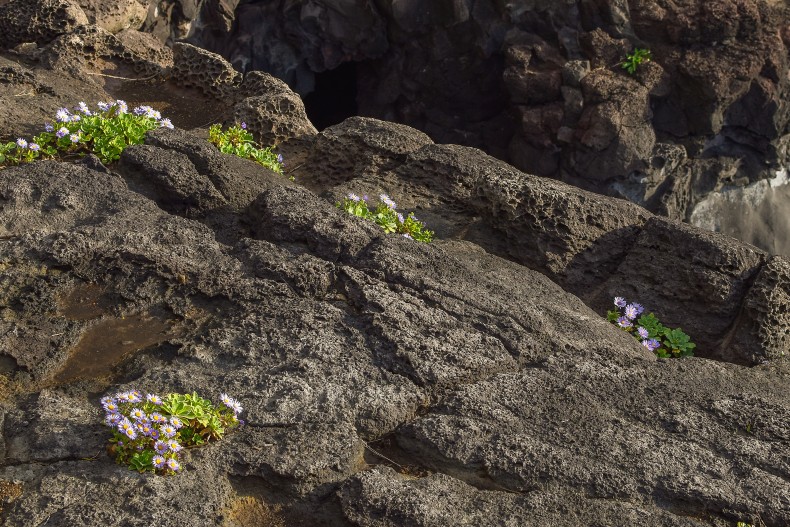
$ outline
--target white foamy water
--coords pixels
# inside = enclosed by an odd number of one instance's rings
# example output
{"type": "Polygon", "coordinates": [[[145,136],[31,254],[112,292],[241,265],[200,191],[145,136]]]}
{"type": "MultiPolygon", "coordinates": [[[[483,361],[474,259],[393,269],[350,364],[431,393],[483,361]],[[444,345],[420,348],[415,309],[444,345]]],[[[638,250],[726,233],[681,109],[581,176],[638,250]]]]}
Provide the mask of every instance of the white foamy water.
{"type": "Polygon", "coordinates": [[[748,186],[727,188],[710,194],[693,209],[689,220],[691,224],[704,229],[727,234],[772,253],[790,256],[790,171],[786,168],[777,172],[774,178],[757,182],[748,186]]]}

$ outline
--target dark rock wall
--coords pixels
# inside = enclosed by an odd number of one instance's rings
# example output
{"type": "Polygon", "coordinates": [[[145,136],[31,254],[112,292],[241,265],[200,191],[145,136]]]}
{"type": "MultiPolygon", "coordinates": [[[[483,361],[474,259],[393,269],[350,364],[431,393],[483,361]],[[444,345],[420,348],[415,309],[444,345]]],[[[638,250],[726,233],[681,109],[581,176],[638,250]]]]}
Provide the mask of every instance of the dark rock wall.
{"type": "Polygon", "coordinates": [[[312,0],[304,2],[208,0],[181,10],[196,13],[196,21],[190,27],[190,41],[222,54],[241,70],[266,70],[286,81],[302,95],[313,90],[315,74],[357,61],[359,114],[410,124],[428,133],[438,142],[477,146],[531,174],[556,177],[588,189],[625,198],[675,218],[686,219],[694,205],[708,193],[728,185],[742,185],[771,176],[787,161],[790,81],[788,77],[789,10],[784,3],[764,0],[639,0],[555,2],[538,0],[508,3],[490,1],[312,0]],[[654,60],[629,77],[618,64],[635,46],[652,49],[654,60]]]}

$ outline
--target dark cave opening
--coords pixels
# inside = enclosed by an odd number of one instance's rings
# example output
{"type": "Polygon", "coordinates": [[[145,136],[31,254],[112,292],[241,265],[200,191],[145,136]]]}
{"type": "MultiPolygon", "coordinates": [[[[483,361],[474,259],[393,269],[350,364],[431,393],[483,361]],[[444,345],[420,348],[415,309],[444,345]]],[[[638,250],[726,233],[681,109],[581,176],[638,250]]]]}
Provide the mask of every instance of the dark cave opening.
{"type": "Polygon", "coordinates": [[[315,74],[315,89],[310,93],[304,96],[303,99],[308,117],[319,131],[327,127],[341,122],[349,117],[357,115],[358,106],[357,101],[357,64],[353,62],[346,62],[334,69],[315,74]]]}

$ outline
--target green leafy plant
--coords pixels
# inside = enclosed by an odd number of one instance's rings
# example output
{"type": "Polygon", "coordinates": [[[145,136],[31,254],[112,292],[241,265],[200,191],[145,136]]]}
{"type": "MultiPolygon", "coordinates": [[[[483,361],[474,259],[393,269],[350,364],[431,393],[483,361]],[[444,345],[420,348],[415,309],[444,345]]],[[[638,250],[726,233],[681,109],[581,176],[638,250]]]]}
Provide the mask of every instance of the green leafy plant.
{"type": "Polygon", "coordinates": [[[282,155],[274,153],[272,147],[258,147],[254,141],[251,133],[247,131],[246,123],[242,122],[241,125],[234,125],[223,131],[221,125],[215,124],[209,127],[209,141],[219,148],[221,152],[252,160],[276,173],[283,174],[284,163],[282,155]]]}
{"type": "Polygon", "coordinates": [[[367,195],[361,198],[351,192],[343,201],[336,204],[337,207],[353,215],[374,221],[387,233],[397,233],[407,238],[427,243],[432,241],[434,233],[426,228],[424,224],[415,217],[413,212],[405,216],[396,210],[396,204],[385,194],[380,194],[380,200],[373,210],[369,208],[367,195]]]}
{"type": "Polygon", "coordinates": [[[615,297],[614,304],[618,309],[607,311],[607,319],[639,340],[647,348],[661,358],[676,358],[693,356],[693,349],[697,346],[690,341],[690,337],[679,328],[671,329],[664,326],[653,313],[643,314],[645,308],[637,303],[628,304],[623,297],[615,297]]]}
{"type": "Polygon", "coordinates": [[[635,48],[633,52],[626,55],[626,59],[621,63],[621,67],[626,70],[629,74],[633,75],[641,64],[648,62],[652,59],[651,51],[649,49],[635,48]]]}
{"type": "Polygon", "coordinates": [[[149,106],[139,106],[129,113],[126,102],[118,100],[113,103],[98,102],[98,110],[91,110],[86,103],[80,102],[73,113],[66,108],[60,108],[56,114],[55,125],[47,123],[44,131],[33,137],[30,141],[20,138],[13,142],[0,144],[0,165],[15,165],[40,159],[67,158],[71,156],[80,157],[93,152],[104,164],[118,160],[122,151],[131,144],[142,144],[146,132],[161,127],[174,128],[169,119],[163,118],[160,113],[149,106]]]}
{"type": "Polygon", "coordinates": [[[169,394],[163,398],[149,393],[144,399],[139,391],[133,390],[102,399],[101,403],[106,413],[105,424],[112,429],[109,450],[118,463],[127,465],[133,471],[172,474],[182,469],[177,457],[183,449],[202,445],[207,442],[221,439],[227,430],[235,427],[243,422],[237,417],[243,410],[239,403],[225,394],[220,395],[223,407],[215,408],[212,402],[195,394],[169,394]]]}

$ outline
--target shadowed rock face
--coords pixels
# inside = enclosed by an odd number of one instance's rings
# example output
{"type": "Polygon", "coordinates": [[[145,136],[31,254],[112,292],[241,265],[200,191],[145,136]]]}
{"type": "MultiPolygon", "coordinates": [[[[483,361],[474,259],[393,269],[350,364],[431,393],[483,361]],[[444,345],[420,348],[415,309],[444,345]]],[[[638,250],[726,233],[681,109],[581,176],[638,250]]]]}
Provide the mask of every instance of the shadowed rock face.
{"type": "MultiPolygon", "coordinates": [[[[0,171],[0,519],[5,526],[169,525],[440,526],[474,524],[730,526],[740,521],[777,527],[790,523],[790,421],[788,351],[790,344],[790,262],[728,238],[654,216],[639,206],[524,173],[471,147],[435,144],[426,134],[407,126],[357,117],[316,134],[291,92],[264,75],[207,79],[199,75],[203,64],[229,72],[219,58],[184,46],[172,58],[186,70],[182,79],[155,79],[147,92],[135,81],[87,82],[99,59],[76,44],[66,49],[87,60],[52,62],[54,71],[37,70],[30,55],[6,55],[8,87],[52,86],[45,98],[7,97],[21,129],[35,125],[70,87],[91,86],[109,97],[160,97],[184,124],[251,111],[251,132],[274,134],[294,182],[245,160],[222,155],[203,139],[205,131],[156,130],[107,168],[91,156],[78,163],[40,162],[0,171]],[[241,400],[246,425],[221,441],[186,453],[183,473],[171,478],[129,472],[104,453],[108,430],[101,425],[100,397],[133,387],[152,392],[198,392],[215,400],[224,391],[241,400]],[[615,293],[640,301],[666,322],[683,326],[699,345],[697,358],[661,361],[602,317],[615,293]],[[374,196],[385,192],[436,230],[437,241],[428,245],[385,234],[373,224],[340,212],[333,204],[349,191],[374,196]],[[201,94],[217,92],[226,100],[208,104],[201,94]],[[288,109],[288,123],[274,109],[288,109]]],[[[110,45],[100,59],[116,67],[136,61],[154,66],[153,58],[124,58],[125,45],[88,26],[77,35],[110,45]]],[[[424,5],[398,3],[405,13],[424,5]]],[[[55,41],[41,55],[55,57],[55,41]]],[[[462,17],[460,2],[447,8],[462,17]]]]}

